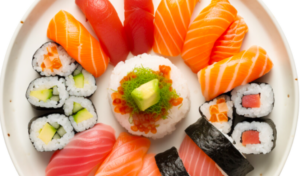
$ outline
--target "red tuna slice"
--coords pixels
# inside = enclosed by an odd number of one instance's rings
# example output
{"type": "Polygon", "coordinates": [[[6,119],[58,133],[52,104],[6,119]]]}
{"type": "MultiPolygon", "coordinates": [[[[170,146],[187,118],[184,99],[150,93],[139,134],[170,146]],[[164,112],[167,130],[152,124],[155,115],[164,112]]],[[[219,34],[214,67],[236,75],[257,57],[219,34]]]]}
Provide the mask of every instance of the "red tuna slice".
{"type": "Polygon", "coordinates": [[[251,130],[243,132],[242,137],[242,144],[245,146],[249,144],[260,144],[259,136],[259,132],[258,131],[251,130]]]}
{"type": "Polygon", "coordinates": [[[92,128],[86,131],[79,133],[61,150],[54,153],[46,169],[46,176],[51,176],[80,175],[88,175],[92,171],[94,167],[103,162],[106,157],[111,151],[116,140],[115,137],[115,132],[113,128],[107,125],[101,124],[97,124],[92,128]]]}
{"type": "Polygon", "coordinates": [[[192,139],[188,136],[186,136],[183,141],[180,147],[179,154],[180,158],[181,158],[186,169],[190,176],[223,176],[223,175],[219,169],[216,164],[206,153],[202,151],[192,139]]]}
{"type": "Polygon", "coordinates": [[[109,0],[76,0],[76,3],[80,9],[81,9],[92,26],[106,53],[110,58],[111,63],[114,65],[121,61],[125,61],[128,55],[129,51],[127,40],[124,28],[115,9],[109,0]]]}
{"type": "Polygon", "coordinates": [[[258,94],[254,94],[250,95],[246,95],[242,97],[242,106],[246,108],[259,108],[261,103],[260,100],[260,95],[258,94]]]}
{"type": "Polygon", "coordinates": [[[153,5],[152,0],[125,0],[125,17],[124,26],[128,41],[129,47],[131,51],[134,55],[138,55],[140,54],[149,52],[152,48],[154,40],[154,22],[153,24],[154,16],[154,9],[153,5]]]}

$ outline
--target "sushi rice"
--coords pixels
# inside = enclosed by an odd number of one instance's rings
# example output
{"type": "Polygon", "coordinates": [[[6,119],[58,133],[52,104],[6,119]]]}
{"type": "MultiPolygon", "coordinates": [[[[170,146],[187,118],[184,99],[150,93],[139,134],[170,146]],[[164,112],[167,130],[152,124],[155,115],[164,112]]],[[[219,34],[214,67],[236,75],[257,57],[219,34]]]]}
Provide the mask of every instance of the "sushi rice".
{"type": "Polygon", "coordinates": [[[108,95],[110,102],[111,107],[115,117],[123,127],[129,131],[129,133],[136,135],[141,135],[155,139],[161,138],[175,130],[175,125],[185,117],[190,107],[189,91],[188,86],[186,81],[183,77],[180,70],[173,64],[169,60],[159,56],[153,56],[146,54],[141,55],[137,56],[123,62],[119,62],[112,72],[108,89],[108,95]],[[124,114],[124,115],[114,112],[114,108],[112,104],[112,100],[111,95],[120,85],[120,81],[124,77],[136,67],[142,66],[146,68],[149,68],[155,71],[159,71],[159,65],[166,65],[171,67],[170,78],[173,82],[172,86],[176,91],[179,96],[183,98],[183,101],[181,105],[173,107],[168,111],[169,113],[167,119],[161,119],[155,123],[160,125],[157,128],[157,133],[155,134],[150,133],[146,134],[144,132],[136,131],[131,130],[130,114],[124,114]]]}

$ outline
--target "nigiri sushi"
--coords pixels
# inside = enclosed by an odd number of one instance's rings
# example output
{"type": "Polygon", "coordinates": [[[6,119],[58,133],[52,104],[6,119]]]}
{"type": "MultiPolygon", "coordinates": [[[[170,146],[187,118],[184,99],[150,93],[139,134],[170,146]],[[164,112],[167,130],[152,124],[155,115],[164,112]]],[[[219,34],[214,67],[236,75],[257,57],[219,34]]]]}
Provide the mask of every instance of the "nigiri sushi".
{"type": "Polygon", "coordinates": [[[131,51],[134,55],[137,55],[149,52],[152,48],[154,40],[154,26],[153,22],[154,18],[154,8],[152,0],[126,0],[124,1],[125,5],[125,17],[124,26],[128,41],[129,47],[131,51]]]}
{"type": "Polygon", "coordinates": [[[222,61],[220,60],[226,59],[234,55],[235,54],[239,53],[241,47],[245,36],[248,31],[248,27],[245,21],[242,17],[238,15],[235,20],[225,32],[215,43],[211,53],[210,58],[209,64],[213,64],[215,62],[222,61]]]}
{"type": "Polygon", "coordinates": [[[158,168],[156,163],[155,156],[154,154],[148,154],[144,157],[143,166],[141,170],[137,176],[162,176],[158,168]]]}
{"type": "Polygon", "coordinates": [[[179,151],[179,155],[187,171],[190,175],[191,176],[223,176],[222,172],[220,170],[217,166],[215,162],[204,152],[200,149],[192,139],[188,136],[186,136],[183,141],[180,147],[179,151]]]}
{"type": "Polygon", "coordinates": [[[123,132],[124,133],[121,133],[116,142],[111,153],[110,154],[105,160],[97,171],[95,175],[96,176],[106,176],[117,175],[136,176],[142,168],[143,166],[143,159],[147,152],[150,146],[150,140],[146,138],[142,137],[132,136],[128,134],[123,132]]]}
{"type": "Polygon", "coordinates": [[[253,46],[246,50],[241,52],[237,54],[232,57],[221,61],[207,67],[198,72],[198,79],[201,85],[202,93],[206,100],[208,101],[214,98],[223,93],[230,91],[237,86],[244,85],[266,74],[270,71],[273,66],[272,62],[264,49],[258,46],[253,46]]]}
{"type": "Polygon", "coordinates": [[[99,40],[102,45],[105,52],[109,57],[112,64],[115,65],[119,62],[123,61],[127,58],[129,51],[127,40],[124,28],[115,9],[109,0],[76,0],[76,5],[80,8],[87,18],[92,26],[99,40]]]}
{"type": "Polygon", "coordinates": [[[101,76],[105,71],[109,62],[108,58],[104,52],[99,42],[90,34],[86,28],[69,13],[65,11],[61,10],[53,17],[49,24],[47,32],[47,37],[52,40],[58,43],[66,50],[69,55],[82,65],[82,67],[90,73],[97,77],[101,76]]]}
{"type": "Polygon", "coordinates": [[[92,128],[86,131],[79,133],[65,146],[63,150],[58,151],[54,153],[46,169],[46,176],[54,176],[77,175],[88,175],[92,171],[94,167],[103,162],[106,157],[111,151],[115,142],[115,132],[113,128],[107,125],[102,124],[98,123],[92,128]]]}
{"type": "Polygon", "coordinates": [[[203,10],[201,12],[189,27],[184,43],[182,51],[182,57],[186,64],[190,67],[192,71],[196,73],[208,65],[210,58],[211,52],[215,43],[220,36],[225,32],[230,25],[235,19],[237,14],[237,10],[230,4],[228,0],[212,0],[210,5],[203,10]]]}
{"type": "Polygon", "coordinates": [[[190,22],[191,16],[198,0],[162,0],[159,5],[157,10],[155,14],[154,25],[154,40],[155,40],[153,48],[154,52],[167,56],[178,56],[181,52],[182,48],[190,22]]]}

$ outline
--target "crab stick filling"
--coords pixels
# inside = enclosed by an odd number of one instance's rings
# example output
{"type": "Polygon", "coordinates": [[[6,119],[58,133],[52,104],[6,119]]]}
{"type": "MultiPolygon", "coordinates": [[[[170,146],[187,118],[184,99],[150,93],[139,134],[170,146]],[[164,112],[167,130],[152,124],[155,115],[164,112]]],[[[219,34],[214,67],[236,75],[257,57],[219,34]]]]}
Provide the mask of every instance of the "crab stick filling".
{"type": "Polygon", "coordinates": [[[44,71],[46,69],[50,69],[53,73],[54,69],[55,69],[59,70],[62,66],[61,59],[60,61],[59,55],[57,49],[57,47],[55,46],[49,46],[51,47],[47,47],[47,51],[48,53],[44,55],[44,59],[42,64],[41,65],[42,70],[44,71]]]}
{"type": "Polygon", "coordinates": [[[228,122],[228,118],[227,114],[228,108],[226,102],[227,101],[223,98],[219,98],[221,99],[218,99],[216,104],[211,106],[210,107],[209,109],[211,117],[210,117],[209,121],[212,122],[228,122]]]}

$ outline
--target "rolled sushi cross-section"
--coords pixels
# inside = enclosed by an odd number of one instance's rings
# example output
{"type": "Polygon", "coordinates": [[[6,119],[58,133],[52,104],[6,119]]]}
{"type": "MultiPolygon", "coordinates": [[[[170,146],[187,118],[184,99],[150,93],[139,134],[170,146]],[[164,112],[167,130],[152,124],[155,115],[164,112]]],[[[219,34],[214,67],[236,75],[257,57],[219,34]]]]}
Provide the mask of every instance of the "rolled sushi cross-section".
{"type": "Polygon", "coordinates": [[[80,66],[78,66],[78,68],[70,75],[66,77],[66,81],[67,89],[70,95],[77,96],[89,97],[93,95],[97,88],[95,77],[91,74],[85,70],[80,66]]]}
{"type": "Polygon", "coordinates": [[[207,118],[207,120],[211,122],[217,128],[224,133],[228,133],[231,132],[233,120],[233,103],[228,95],[222,95],[208,102],[207,102],[200,106],[200,112],[202,116],[207,118]]]}
{"type": "Polygon", "coordinates": [[[63,108],[66,116],[68,116],[70,121],[75,130],[75,131],[80,132],[88,129],[93,127],[97,122],[98,117],[95,109],[93,104],[90,100],[86,98],[80,97],[71,96],[71,97],[67,99],[63,108]]]}
{"type": "Polygon", "coordinates": [[[78,65],[76,61],[68,55],[68,54],[64,49],[63,47],[56,43],[49,41],[51,42],[47,42],[40,47],[35,53],[33,57],[32,64],[33,69],[38,72],[41,76],[67,76],[69,75],[75,70],[78,65]]]}
{"type": "Polygon", "coordinates": [[[251,165],[248,161],[231,142],[231,138],[220,132],[217,128],[204,118],[200,118],[198,121],[188,127],[185,131],[188,136],[196,143],[198,147],[210,157],[226,175],[233,176],[244,176],[255,168],[251,165]]]}
{"type": "Polygon", "coordinates": [[[243,85],[236,88],[231,92],[231,98],[234,103],[234,108],[235,106],[237,115],[246,117],[251,118],[257,118],[264,117],[268,115],[272,112],[274,105],[274,93],[272,88],[269,84],[265,83],[251,83],[249,84],[243,85]]]}
{"type": "Polygon", "coordinates": [[[31,82],[28,88],[26,93],[26,97],[30,104],[39,109],[54,109],[61,108],[65,102],[65,101],[69,96],[69,95],[66,89],[65,83],[65,79],[57,77],[40,77],[42,78],[38,78],[31,82]]]}
{"type": "Polygon", "coordinates": [[[154,139],[161,138],[175,130],[175,125],[184,118],[188,111],[190,105],[189,96],[189,92],[186,80],[182,76],[180,70],[168,60],[162,57],[144,54],[135,57],[124,62],[120,62],[114,69],[111,76],[108,92],[110,103],[115,117],[124,128],[128,130],[131,134],[144,136],[154,138],[154,139]]]}
{"type": "Polygon", "coordinates": [[[245,154],[266,154],[270,152],[275,148],[276,144],[277,134],[276,127],[272,120],[268,119],[260,119],[256,120],[249,120],[241,122],[236,125],[232,134],[232,137],[234,141],[236,148],[241,152],[245,154]]]}
{"type": "Polygon", "coordinates": [[[73,128],[70,122],[66,116],[59,114],[50,114],[50,115],[34,118],[30,121],[29,126],[29,137],[37,151],[41,152],[48,151],[53,151],[64,148],[65,145],[74,137],[74,133],[73,128]]]}

